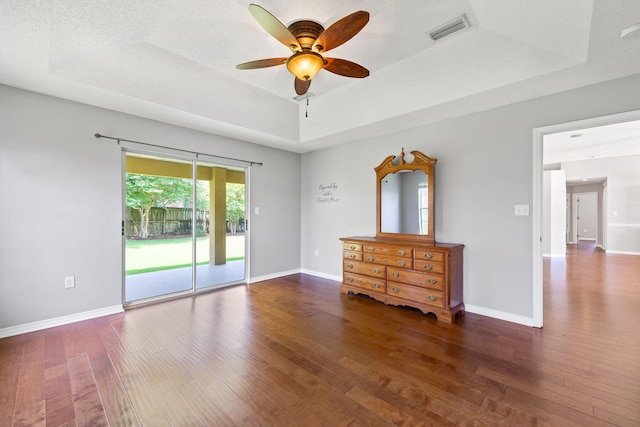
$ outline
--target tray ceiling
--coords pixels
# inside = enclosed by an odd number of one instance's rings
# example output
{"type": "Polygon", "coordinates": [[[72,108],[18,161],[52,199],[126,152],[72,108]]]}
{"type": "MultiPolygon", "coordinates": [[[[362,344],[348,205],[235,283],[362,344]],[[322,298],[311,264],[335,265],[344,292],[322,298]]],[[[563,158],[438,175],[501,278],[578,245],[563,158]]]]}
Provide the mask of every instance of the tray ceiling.
{"type": "Polygon", "coordinates": [[[349,42],[335,49],[327,56],[350,59],[368,68],[372,74],[366,79],[349,79],[321,70],[312,83],[309,103],[294,100],[293,76],[283,66],[240,72],[234,65],[255,59],[288,56],[289,51],[262,28],[248,12],[248,3],[227,0],[178,2],[165,0],[112,0],[108,2],[12,0],[0,3],[0,83],[227,136],[301,153],[361,138],[640,72],[640,37],[619,38],[623,29],[640,21],[640,3],[636,0],[605,1],[599,0],[532,1],[528,0],[455,0],[384,2],[370,0],[307,2],[284,0],[258,3],[287,25],[299,19],[313,19],[326,26],[357,10],[368,10],[372,16],[368,25],[349,42]],[[426,32],[464,13],[472,26],[435,43],[426,32]]]}

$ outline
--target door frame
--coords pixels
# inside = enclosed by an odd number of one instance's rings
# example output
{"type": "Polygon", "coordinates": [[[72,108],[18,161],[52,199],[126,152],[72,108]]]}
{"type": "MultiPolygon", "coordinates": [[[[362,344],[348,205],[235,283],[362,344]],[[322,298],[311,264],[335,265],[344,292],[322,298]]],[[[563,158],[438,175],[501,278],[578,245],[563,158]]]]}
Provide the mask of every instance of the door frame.
{"type": "Polygon", "coordinates": [[[542,183],[543,175],[543,140],[545,135],[562,132],[573,131],[586,128],[622,123],[630,121],[640,120],[640,110],[636,110],[575,121],[540,127],[533,129],[533,154],[532,158],[533,168],[532,231],[532,244],[533,248],[532,271],[532,326],[541,328],[543,324],[543,267],[542,244],[542,205],[543,187],[542,183]]]}
{"type": "MultiPolygon", "coordinates": [[[[227,168],[238,168],[244,171],[245,183],[245,217],[249,214],[249,196],[250,168],[244,164],[227,161],[220,162],[215,156],[198,153],[191,155],[183,155],[174,153],[180,149],[156,150],[135,147],[135,142],[120,143],[121,148],[121,212],[122,230],[121,259],[121,282],[122,302],[125,309],[188,296],[209,292],[225,286],[232,286],[249,283],[250,263],[250,233],[247,218],[245,218],[244,249],[244,276],[242,280],[231,282],[222,286],[201,288],[197,288],[195,271],[196,263],[196,208],[192,212],[192,266],[191,289],[166,295],[162,295],[155,298],[129,302],[125,301],[126,289],[126,238],[125,234],[126,208],[126,161],[127,153],[164,159],[171,161],[175,160],[192,163],[192,181],[195,185],[197,174],[197,167],[199,163],[205,163],[227,168]]],[[[193,200],[196,201],[196,186],[193,185],[193,200]]]]}

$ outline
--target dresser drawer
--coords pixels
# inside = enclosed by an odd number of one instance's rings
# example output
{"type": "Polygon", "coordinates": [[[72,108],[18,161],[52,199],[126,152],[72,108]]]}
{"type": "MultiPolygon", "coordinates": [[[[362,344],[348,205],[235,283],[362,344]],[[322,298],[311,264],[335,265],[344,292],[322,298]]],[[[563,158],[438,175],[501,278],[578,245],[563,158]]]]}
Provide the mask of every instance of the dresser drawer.
{"type": "Polygon", "coordinates": [[[442,292],[404,284],[387,281],[387,294],[390,295],[408,300],[426,304],[436,307],[444,308],[444,300],[442,292]]]}
{"type": "Polygon", "coordinates": [[[343,282],[348,285],[357,287],[362,288],[368,292],[373,291],[373,292],[386,293],[386,287],[384,279],[379,279],[361,275],[357,274],[349,273],[345,272],[344,275],[343,282]]]}
{"type": "Polygon", "coordinates": [[[343,243],[343,249],[347,251],[362,251],[362,245],[361,243],[349,242],[348,241],[343,243]]]}
{"type": "Polygon", "coordinates": [[[423,273],[415,271],[407,270],[391,267],[387,268],[387,280],[392,281],[401,282],[426,288],[443,291],[444,282],[444,275],[423,273]]]}
{"type": "Polygon", "coordinates": [[[444,258],[444,254],[443,252],[428,250],[420,249],[416,249],[414,258],[416,261],[418,260],[436,262],[443,262],[444,258]]]}
{"type": "Polygon", "coordinates": [[[410,247],[390,246],[372,245],[364,245],[363,250],[366,254],[387,255],[397,257],[404,257],[411,258],[413,254],[413,249],[410,247]]]}
{"type": "Polygon", "coordinates": [[[435,261],[430,261],[414,260],[414,268],[416,271],[432,273],[443,274],[444,272],[444,263],[435,261]]]}
{"type": "Polygon", "coordinates": [[[365,262],[372,263],[382,264],[392,266],[398,266],[404,268],[412,268],[413,264],[412,259],[408,258],[398,257],[383,255],[379,255],[364,253],[363,259],[365,262]]]}
{"type": "Polygon", "coordinates": [[[386,276],[386,267],[381,265],[374,265],[370,263],[366,263],[355,261],[345,260],[343,266],[345,274],[348,273],[353,273],[365,275],[367,276],[380,278],[384,280],[386,276]]]}
{"type": "Polygon", "coordinates": [[[358,252],[344,251],[343,257],[346,259],[361,261],[362,261],[363,257],[363,256],[362,252],[358,252]]]}

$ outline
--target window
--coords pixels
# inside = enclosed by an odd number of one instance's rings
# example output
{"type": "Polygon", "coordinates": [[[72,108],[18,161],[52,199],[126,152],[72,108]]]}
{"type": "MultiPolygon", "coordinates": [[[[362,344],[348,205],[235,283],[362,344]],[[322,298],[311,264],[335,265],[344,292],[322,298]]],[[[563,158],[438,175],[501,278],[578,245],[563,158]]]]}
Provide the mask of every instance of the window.
{"type": "Polygon", "coordinates": [[[418,184],[418,197],[419,219],[420,234],[428,234],[428,212],[429,202],[428,187],[427,182],[422,182],[418,184]]]}

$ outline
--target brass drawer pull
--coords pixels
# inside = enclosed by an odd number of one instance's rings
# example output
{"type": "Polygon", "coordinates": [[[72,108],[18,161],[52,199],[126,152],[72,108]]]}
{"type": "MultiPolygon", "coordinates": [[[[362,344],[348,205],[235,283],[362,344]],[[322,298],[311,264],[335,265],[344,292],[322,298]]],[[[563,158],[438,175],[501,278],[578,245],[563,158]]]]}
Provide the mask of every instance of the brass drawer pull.
{"type": "Polygon", "coordinates": [[[397,278],[401,275],[397,272],[393,272],[392,275],[394,278],[397,278]]]}
{"type": "Polygon", "coordinates": [[[390,250],[387,248],[383,248],[383,252],[387,252],[390,250]]]}
{"type": "Polygon", "coordinates": [[[404,256],[406,252],[403,250],[398,250],[398,253],[400,256],[404,256]]]}
{"type": "Polygon", "coordinates": [[[433,254],[431,253],[425,253],[424,257],[429,260],[433,258],[433,254]]]}
{"type": "Polygon", "coordinates": [[[350,277],[348,278],[347,279],[348,282],[352,282],[355,280],[351,277],[350,277]]]}
{"type": "Polygon", "coordinates": [[[372,262],[376,259],[374,257],[370,256],[366,258],[368,259],[367,260],[371,262],[372,262]]]}
{"type": "Polygon", "coordinates": [[[372,271],[376,274],[380,274],[381,272],[381,270],[377,268],[376,268],[372,271]]]}
{"type": "Polygon", "coordinates": [[[399,260],[398,263],[400,266],[403,266],[407,263],[403,260],[399,260]]]}
{"type": "Polygon", "coordinates": [[[399,288],[395,287],[393,287],[392,290],[394,293],[398,293],[400,290],[399,288]]]}
{"type": "Polygon", "coordinates": [[[352,264],[347,264],[347,266],[349,269],[353,269],[354,267],[354,265],[352,264]]]}
{"type": "Polygon", "coordinates": [[[370,252],[373,252],[374,250],[374,248],[373,247],[369,247],[366,249],[370,252]]]}
{"type": "Polygon", "coordinates": [[[426,264],[425,267],[426,271],[427,269],[428,271],[433,269],[433,266],[429,264],[426,264]]]}
{"type": "Polygon", "coordinates": [[[428,281],[429,284],[436,284],[437,282],[437,280],[433,278],[429,278],[428,281]]]}
{"type": "Polygon", "coordinates": [[[378,283],[373,283],[373,287],[377,289],[381,288],[381,285],[378,283]]]}
{"type": "Polygon", "coordinates": [[[356,254],[349,254],[349,257],[352,259],[356,258],[356,254]]]}
{"type": "Polygon", "coordinates": [[[428,298],[431,301],[436,301],[437,299],[437,297],[433,295],[428,295],[427,299],[428,298]]]}
{"type": "Polygon", "coordinates": [[[353,245],[349,245],[349,247],[351,250],[355,250],[356,248],[356,246],[352,244],[353,245]]]}

